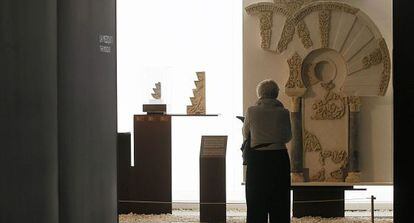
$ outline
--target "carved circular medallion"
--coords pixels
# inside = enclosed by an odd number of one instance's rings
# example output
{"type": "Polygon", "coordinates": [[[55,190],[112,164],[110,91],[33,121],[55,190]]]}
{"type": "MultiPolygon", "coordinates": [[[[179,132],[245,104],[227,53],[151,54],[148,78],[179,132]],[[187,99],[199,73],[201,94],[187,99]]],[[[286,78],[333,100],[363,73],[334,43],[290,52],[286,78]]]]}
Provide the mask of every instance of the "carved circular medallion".
{"type": "Polygon", "coordinates": [[[302,76],[304,83],[307,88],[315,84],[322,83],[327,83],[331,82],[335,84],[335,86],[341,86],[345,79],[347,74],[347,70],[346,63],[341,55],[335,51],[330,49],[322,48],[313,51],[307,56],[303,62],[302,71],[302,76]]]}

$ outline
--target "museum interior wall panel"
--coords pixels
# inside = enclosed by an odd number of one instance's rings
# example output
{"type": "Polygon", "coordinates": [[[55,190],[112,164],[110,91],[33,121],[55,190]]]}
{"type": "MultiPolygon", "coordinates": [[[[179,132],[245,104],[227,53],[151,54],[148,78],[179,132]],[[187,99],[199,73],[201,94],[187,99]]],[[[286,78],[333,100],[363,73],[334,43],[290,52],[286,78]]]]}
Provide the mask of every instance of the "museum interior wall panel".
{"type": "Polygon", "coordinates": [[[25,222],[32,223],[38,222],[49,223],[58,223],[58,173],[57,122],[56,53],[56,0],[33,1],[29,0],[16,1],[12,0],[1,0],[0,5],[0,120],[1,125],[0,132],[0,176],[0,222],[17,223],[25,222]]]}
{"type": "Polygon", "coordinates": [[[117,118],[116,75],[115,0],[76,0],[74,1],[59,1],[58,8],[58,60],[59,68],[58,77],[59,165],[59,193],[60,223],[112,223],[117,222],[117,175],[116,170],[117,118]]]}
{"type": "MultiPolygon", "coordinates": [[[[257,1],[244,0],[244,5],[243,34],[244,110],[256,101],[255,88],[258,82],[266,78],[271,78],[278,82],[282,92],[302,97],[307,88],[301,85],[287,90],[284,84],[299,72],[305,74],[305,71],[295,71],[295,63],[309,63],[302,68],[311,67],[322,58],[310,58],[309,52],[314,52],[319,49],[318,55],[330,54],[320,51],[319,47],[327,47],[336,53],[339,60],[342,58],[345,68],[336,66],[339,78],[332,91],[341,92],[339,97],[345,100],[341,103],[348,108],[347,96],[360,95],[361,99],[359,122],[358,136],[352,135],[358,141],[361,166],[362,182],[392,182],[392,116],[392,86],[390,86],[391,58],[389,54],[392,50],[392,2],[386,1],[376,2],[374,6],[373,1],[332,1],[324,6],[319,6],[320,1],[307,1],[299,13],[291,13],[291,17],[279,23],[288,25],[276,26],[275,17],[282,13],[276,6],[271,26],[266,23],[267,14],[272,1],[266,1],[259,9],[257,1]],[[282,35],[276,48],[272,44],[277,39],[274,35],[282,35]],[[271,43],[266,45],[266,38],[271,39],[271,43]],[[293,22],[294,26],[289,26],[289,20],[293,22]],[[270,33],[266,27],[272,27],[270,33]],[[370,96],[385,96],[375,98],[370,96]],[[327,7],[323,11],[321,7],[327,7]],[[345,3],[350,6],[340,4],[345,3]]],[[[303,114],[304,128],[312,126],[312,103],[310,97],[305,97],[302,105],[305,110],[303,114]]],[[[341,147],[347,147],[348,129],[348,119],[344,117],[342,127],[345,132],[337,134],[343,136],[342,141],[335,143],[341,147]]],[[[292,111],[291,99],[285,94],[280,94],[280,100],[292,111]]],[[[307,89],[308,96],[319,92],[323,94],[324,90],[320,87],[316,92],[312,83],[312,90],[307,89]]],[[[345,117],[355,116],[352,112],[347,115],[347,109],[343,109],[345,117]]],[[[328,59],[334,55],[325,55],[328,59]]],[[[313,82],[312,76],[308,81],[313,82]]],[[[327,141],[321,144],[329,144],[327,141]]]]}

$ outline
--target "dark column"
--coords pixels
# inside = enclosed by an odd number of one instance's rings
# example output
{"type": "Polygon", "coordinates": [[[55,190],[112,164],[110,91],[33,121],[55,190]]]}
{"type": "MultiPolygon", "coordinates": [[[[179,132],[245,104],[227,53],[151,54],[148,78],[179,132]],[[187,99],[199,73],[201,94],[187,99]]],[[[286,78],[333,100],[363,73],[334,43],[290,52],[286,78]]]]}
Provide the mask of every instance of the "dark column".
{"type": "MultiPolygon", "coordinates": [[[[118,133],[118,143],[117,147],[118,153],[118,157],[117,161],[118,171],[118,201],[129,200],[130,192],[135,189],[135,185],[131,184],[132,183],[130,180],[132,167],[131,166],[131,133],[118,133]]],[[[118,205],[118,213],[125,213],[120,210],[121,205],[118,205]]],[[[130,212],[126,212],[127,215],[130,212]]]]}
{"type": "Polygon", "coordinates": [[[348,97],[349,109],[350,113],[349,114],[349,146],[348,151],[349,155],[348,162],[348,173],[345,181],[352,183],[360,182],[359,158],[359,134],[360,112],[360,97],[348,97]]]}
{"type": "Polygon", "coordinates": [[[292,139],[291,140],[291,151],[290,156],[291,162],[292,182],[304,182],[303,171],[303,149],[302,126],[302,122],[301,101],[301,97],[292,97],[292,110],[290,114],[291,118],[292,139]]]}
{"type": "Polygon", "coordinates": [[[58,153],[57,140],[57,75],[56,56],[57,52],[56,23],[56,0],[0,0],[0,7],[0,154],[0,223],[7,223],[54,223],[58,222],[58,166],[57,157],[58,153]]]}
{"type": "Polygon", "coordinates": [[[413,96],[414,94],[414,76],[410,75],[413,69],[413,64],[412,53],[414,50],[413,40],[412,36],[407,34],[414,32],[412,1],[403,1],[393,0],[393,83],[393,96],[394,108],[393,112],[394,124],[393,144],[394,158],[393,162],[394,164],[394,206],[393,210],[394,222],[414,222],[414,216],[412,212],[412,201],[414,197],[413,182],[412,184],[413,174],[413,163],[411,146],[413,143],[413,134],[414,118],[413,114],[414,104],[413,96]]]}
{"type": "Polygon", "coordinates": [[[58,95],[59,127],[58,131],[59,143],[59,212],[60,223],[112,223],[117,222],[117,176],[116,170],[117,122],[116,66],[115,29],[115,0],[71,0],[69,1],[58,1],[58,95]]]}

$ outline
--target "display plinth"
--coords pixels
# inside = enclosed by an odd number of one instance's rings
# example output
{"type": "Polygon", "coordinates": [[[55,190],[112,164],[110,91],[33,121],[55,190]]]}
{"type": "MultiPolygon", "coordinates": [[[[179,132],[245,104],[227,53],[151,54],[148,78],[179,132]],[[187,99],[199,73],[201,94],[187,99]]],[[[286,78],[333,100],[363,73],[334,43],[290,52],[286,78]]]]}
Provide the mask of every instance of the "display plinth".
{"type": "MultiPolygon", "coordinates": [[[[167,115],[157,114],[139,115],[134,115],[134,153],[135,165],[131,166],[130,140],[131,134],[118,133],[118,198],[119,202],[118,209],[119,214],[126,214],[130,213],[143,214],[163,214],[172,212],[172,192],[171,157],[171,116],[198,116],[202,117],[207,116],[219,116],[215,114],[190,115],[184,114],[171,114],[167,115]]],[[[225,164],[221,164],[225,169],[225,164]]]]}
{"type": "MultiPolygon", "coordinates": [[[[134,167],[130,169],[127,184],[127,197],[120,197],[119,208],[119,213],[128,213],[132,212],[138,214],[161,214],[172,213],[171,164],[171,116],[167,115],[134,115],[134,167]]],[[[119,194],[124,194],[120,190],[119,194]]]]}
{"type": "Polygon", "coordinates": [[[344,195],[346,190],[366,190],[364,189],[356,189],[351,185],[347,184],[333,183],[330,185],[326,183],[323,184],[319,183],[300,183],[296,184],[292,184],[291,188],[293,191],[293,217],[299,218],[309,216],[328,218],[340,217],[344,217],[345,211],[345,197],[344,195]]]}
{"type": "Polygon", "coordinates": [[[226,222],[226,165],[225,158],[227,142],[227,136],[202,136],[200,154],[200,222],[206,222],[217,223],[226,222]]]}

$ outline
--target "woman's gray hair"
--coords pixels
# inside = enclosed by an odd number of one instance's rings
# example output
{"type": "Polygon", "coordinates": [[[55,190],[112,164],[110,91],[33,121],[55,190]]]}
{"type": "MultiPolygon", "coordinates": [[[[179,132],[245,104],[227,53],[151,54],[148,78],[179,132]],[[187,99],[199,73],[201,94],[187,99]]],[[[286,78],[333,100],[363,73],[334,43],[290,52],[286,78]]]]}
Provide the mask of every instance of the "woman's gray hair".
{"type": "Polygon", "coordinates": [[[268,79],[261,81],[257,86],[256,90],[257,92],[257,96],[259,99],[264,98],[270,98],[274,99],[278,97],[279,92],[279,88],[276,82],[270,79],[268,79]]]}

